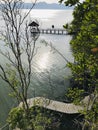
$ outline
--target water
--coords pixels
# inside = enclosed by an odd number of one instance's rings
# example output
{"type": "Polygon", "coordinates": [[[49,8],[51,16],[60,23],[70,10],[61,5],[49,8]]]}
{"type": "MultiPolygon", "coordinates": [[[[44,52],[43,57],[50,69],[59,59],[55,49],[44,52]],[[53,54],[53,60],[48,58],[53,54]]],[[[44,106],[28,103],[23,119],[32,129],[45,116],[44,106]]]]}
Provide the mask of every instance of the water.
{"type": "MultiPolygon", "coordinates": [[[[42,36],[41,34],[35,46],[39,48],[37,54],[34,59],[33,61],[34,61],[32,65],[32,71],[33,75],[32,78],[32,82],[31,86],[29,90],[29,97],[40,96],[45,96],[51,98],[51,99],[62,100],[62,96],[64,95],[65,91],[69,85],[69,77],[71,74],[70,70],[66,67],[66,62],[58,52],[53,50],[50,46],[45,46],[45,44],[40,41],[44,40],[50,44],[51,43],[66,59],[72,62],[73,62],[73,59],[71,49],[69,43],[71,39],[71,36],[67,35],[53,35],[47,34],[49,35],[44,34],[42,36]]],[[[39,21],[40,28],[51,28],[51,27],[53,24],[55,28],[62,28],[63,25],[68,22],[71,22],[72,18],[72,10],[32,10],[29,17],[31,20],[36,19],[39,21]]],[[[0,122],[2,126],[4,124],[9,111],[12,106],[13,108],[14,102],[11,97],[9,97],[9,91],[7,84],[5,84],[1,79],[0,82],[0,122]]],[[[1,58],[0,62],[4,62],[4,59],[1,58]]]]}
{"type": "Polygon", "coordinates": [[[41,28],[51,28],[51,27],[53,24],[55,28],[62,28],[63,25],[68,22],[69,24],[72,20],[73,19],[72,15],[72,11],[74,10],[33,10],[30,14],[30,19],[32,20],[33,19],[38,20],[39,24],[41,28]]]}
{"type": "MultiPolygon", "coordinates": [[[[58,52],[51,49],[51,47],[47,46],[46,46],[42,43],[38,42],[39,45],[36,45],[41,47],[38,51],[38,53],[35,58],[35,62],[32,66],[33,69],[35,73],[34,72],[33,79],[34,79],[32,84],[35,86],[29,90],[33,92],[34,90],[36,93],[36,95],[41,96],[43,94],[48,97],[51,98],[59,99],[61,95],[62,96],[65,92],[65,90],[69,85],[69,81],[68,79],[70,75],[70,71],[66,66],[66,62],[58,52]],[[50,84],[49,81],[50,79],[53,86],[52,88],[50,84]]],[[[67,36],[47,35],[42,35],[39,39],[40,42],[43,39],[47,41],[48,43],[52,43],[53,46],[60,52],[64,55],[67,60],[72,61],[73,61],[72,53],[71,52],[69,42],[71,39],[71,37],[69,36],[65,37],[67,36]]]]}

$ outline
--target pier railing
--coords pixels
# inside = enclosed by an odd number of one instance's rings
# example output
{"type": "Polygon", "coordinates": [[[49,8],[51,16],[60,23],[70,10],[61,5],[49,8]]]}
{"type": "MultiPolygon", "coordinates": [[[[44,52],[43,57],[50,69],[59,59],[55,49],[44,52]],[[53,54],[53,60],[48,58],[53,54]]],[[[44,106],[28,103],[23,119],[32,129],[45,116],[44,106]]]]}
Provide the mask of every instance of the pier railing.
{"type": "MultiPolygon", "coordinates": [[[[39,29],[41,34],[56,34],[56,35],[66,35],[67,33],[65,29],[60,29],[59,27],[58,29],[52,29],[52,28],[49,28],[49,29],[39,29]]],[[[34,31],[32,32],[32,30],[31,30],[31,33],[34,33],[34,31]]],[[[35,33],[37,33],[35,32],[35,33]]]]}

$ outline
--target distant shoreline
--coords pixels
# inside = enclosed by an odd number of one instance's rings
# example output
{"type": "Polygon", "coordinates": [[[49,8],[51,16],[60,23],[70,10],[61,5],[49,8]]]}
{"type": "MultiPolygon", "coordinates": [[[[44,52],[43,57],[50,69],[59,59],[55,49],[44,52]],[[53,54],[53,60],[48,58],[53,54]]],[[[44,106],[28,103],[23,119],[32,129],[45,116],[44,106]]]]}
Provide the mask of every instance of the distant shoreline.
{"type": "MultiPolygon", "coordinates": [[[[66,8],[68,9],[57,9],[45,8],[33,8],[33,10],[62,10],[60,11],[67,10],[74,10],[72,8],[70,9],[66,8]]],[[[26,9],[28,9],[27,7],[26,9]]],[[[24,7],[24,9],[25,9],[25,8],[24,7]]]]}
{"type": "MultiPolygon", "coordinates": [[[[69,9],[67,10],[74,9],[74,7],[68,7],[63,4],[57,4],[55,3],[49,4],[45,2],[40,2],[36,3],[36,5],[34,7],[34,9],[49,9],[60,10],[64,10],[69,9]]],[[[28,9],[31,7],[31,3],[25,3],[25,6],[24,7],[28,9]]]]}
{"type": "MultiPolygon", "coordinates": [[[[63,4],[58,4],[60,3],[56,4],[56,3],[49,4],[45,2],[39,2],[37,3],[36,3],[33,9],[41,9],[39,10],[44,9],[48,10],[46,9],[53,10],[72,10],[75,8],[73,7],[68,7],[63,4]]],[[[21,6],[19,6],[19,9],[28,9],[32,8],[32,3],[23,3],[23,5],[21,6]]],[[[17,7],[18,8],[18,4],[17,7]]],[[[12,6],[13,6],[13,5],[12,4],[12,6]]]]}

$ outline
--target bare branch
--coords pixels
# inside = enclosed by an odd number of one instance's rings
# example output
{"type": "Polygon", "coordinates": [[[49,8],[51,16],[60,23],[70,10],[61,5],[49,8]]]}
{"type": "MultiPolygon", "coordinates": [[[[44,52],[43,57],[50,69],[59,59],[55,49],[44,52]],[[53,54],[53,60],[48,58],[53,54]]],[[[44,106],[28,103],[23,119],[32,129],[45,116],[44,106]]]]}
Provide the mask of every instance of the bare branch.
{"type": "MultiPolygon", "coordinates": [[[[5,23],[4,28],[0,33],[3,38],[1,41],[5,44],[8,50],[5,52],[0,51],[0,52],[9,62],[13,69],[11,69],[12,73],[14,71],[16,71],[15,76],[20,84],[18,84],[19,86],[20,87],[16,89],[15,86],[11,80],[9,78],[10,74],[6,72],[5,68],[2,67],[2,65],[0,65],[0,69],[2,73],[0,75],[1,78],[8,83],[10,87],[16,95],[17,99],[18,100],[23,102],[25,111],[28,111],[27,97],[28,97],[27,93],[31,82],[31,70],[32,60],[35,54],[35,42],[37,41],[33,41],[33,40],[28,33],[29,31],[27,22],[25,26],[25,23],[26,19],[35,5],[37,0],[33,3],[31,8],[27,13],[23,15],[23,13],[20,9],[24,6],[24,2],[21,0],[1,0],[0,3],[2,15],[2,17],[5,23]],[[28,71],[26,71],[25,66],[23,61],[24,51],[26,56],[27,65],[26,67],[28,71]]],[[[17,88],[17,85],[16,86],[17,88]]]]}

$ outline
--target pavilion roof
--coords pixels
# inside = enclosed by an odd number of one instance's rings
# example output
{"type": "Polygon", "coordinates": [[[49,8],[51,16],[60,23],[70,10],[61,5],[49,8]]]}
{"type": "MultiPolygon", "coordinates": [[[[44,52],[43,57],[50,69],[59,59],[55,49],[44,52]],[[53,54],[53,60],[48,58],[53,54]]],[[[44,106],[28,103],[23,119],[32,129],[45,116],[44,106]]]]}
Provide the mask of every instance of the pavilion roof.
{"type": "Polygon", "coordinates": [[[29,26],[37,26],[38,28],[39,24],[34,21],[30,23],[29,26]]]}

